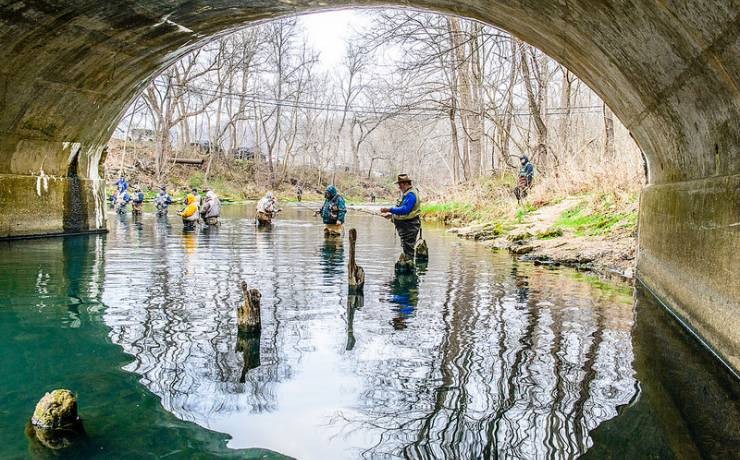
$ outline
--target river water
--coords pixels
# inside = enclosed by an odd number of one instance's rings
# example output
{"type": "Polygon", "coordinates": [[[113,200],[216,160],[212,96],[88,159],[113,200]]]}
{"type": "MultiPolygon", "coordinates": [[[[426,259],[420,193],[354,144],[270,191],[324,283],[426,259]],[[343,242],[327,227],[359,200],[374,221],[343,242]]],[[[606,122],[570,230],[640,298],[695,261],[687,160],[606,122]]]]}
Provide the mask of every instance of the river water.
{"type": "Polygon", "coordinates": [[[445,234],[441,228],[424,226],[432,260],[412,275],[395,275],[393,265],[401,247],[389,222],[365,214],[351,213],[348,220],[359,232],[357,260],[367,273],[364,295],[348,295],[346,283],[347,238],[325,239],[319,222],[306,207],[287,207],[270,229],[256,228],[247,206],[225,206],[222,227],[184,235],[176,215],[164,221],[147,212],[140,222],[110,214],[108,234],[0,243],[0,370],[0,458],[48,457],[49,453],[24,435],[24,425],[42,393],[61,386],[76,391],[88,439],[62,453],[63,458],[174,458],[210,457],[332,459],[337,458],[567,458],[729,458],[740,452],[740,390],[737,382],[642,289],[606,282],[572,270],[538,267],[445,234]],[[238,336],[235,313],[242,300],[241,280],[262,291],[262,331],[259,338],[238,336]]]}

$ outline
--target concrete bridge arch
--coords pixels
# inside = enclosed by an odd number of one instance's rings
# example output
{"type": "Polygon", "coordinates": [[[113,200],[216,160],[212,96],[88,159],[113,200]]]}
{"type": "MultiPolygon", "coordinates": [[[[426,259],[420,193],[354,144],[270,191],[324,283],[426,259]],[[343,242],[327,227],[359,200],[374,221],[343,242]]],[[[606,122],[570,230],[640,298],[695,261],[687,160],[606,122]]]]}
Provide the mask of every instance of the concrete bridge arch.
{"type": "Polygon", "coordinates": [[[740,125],[740,39],[737,0],[650,1],[646,0],[399,0],[387,2],[341,0],[130,0],[123,2],[72,0],[0,0],[0,225],[0,238],[105,229],[100,158],[123,110],[153,76],[187,52],[218,35],[250,23],[284,15],[329,8],[386,5],[407,6],[466,16],[505,29],[560,61],[598,92],[630,131],[647,158],[650,172],[649,184],[641,195],[638,276],[734,369],[740,369],[740,125]]]}

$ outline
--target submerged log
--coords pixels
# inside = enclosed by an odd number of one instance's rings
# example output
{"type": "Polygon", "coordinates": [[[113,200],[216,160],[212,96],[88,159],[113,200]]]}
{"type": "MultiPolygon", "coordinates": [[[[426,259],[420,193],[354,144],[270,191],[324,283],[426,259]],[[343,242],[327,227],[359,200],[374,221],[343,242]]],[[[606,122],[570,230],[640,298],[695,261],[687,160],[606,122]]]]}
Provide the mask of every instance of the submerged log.
{"type": "Polygon", "coordinates": [[[261,293],[256,289],[249,289],[247,282],[242,282],[241,285],[244,300],[242,305],[237,310],[237,322],[239,330],[245,332],[257,332],[261,330],[261,318],[260,313],[261,293]]]}
{"type": "Polygon", "coordinates": [[[365,278],[364,269],[356,264],[355,250],[357,235],[357,230],[353,228],[349,230],[349,251],[348,274],[348,282],[350,290],[361,291],[364,286],[365,278]]]}

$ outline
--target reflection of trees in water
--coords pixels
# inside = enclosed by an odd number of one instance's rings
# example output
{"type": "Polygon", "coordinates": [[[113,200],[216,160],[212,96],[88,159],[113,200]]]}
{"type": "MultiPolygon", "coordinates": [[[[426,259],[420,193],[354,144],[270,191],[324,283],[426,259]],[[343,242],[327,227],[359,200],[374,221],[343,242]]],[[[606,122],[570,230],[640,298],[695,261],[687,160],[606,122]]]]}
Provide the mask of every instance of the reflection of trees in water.
{"type": "Polygon", "coordinates": [[[275,296],[268,308],[262,308],[263,329],[259,346],[260,367],[247,369],[254,360],[254,342],[238,341],[235,312],[242,299],[238,285],[244,273],[243,259],[237,251],[231,251],[229,245],[217,247],[207,236],[199,237],[197,248],[191,243],[182,251],[169,251],[166,244],[158,244],[140,262],[134,280],[138,285],[122,289],[129,298],[122,300],[128,308],[108,310],[106,321],[112,327],[111,338],[135,358],[125,369],[141,375],[141,382],[154,393],[161,397],[163,406],[182,418],[206,423],[218,415],[242,411],[260,412],[273,410],[276,406],[275,384],[291,376],[292,370],[287,361],[279,359],[282,342],[280,318],[276,315],[282,301],[275,296]],[[219,251],[219,257],[202,257],[204,252],[219,251]],[[207,260],[218,260],[217,264],[209,266],[207,260]]]}
{"type": "Polygon", "coordinates": [[[532,275],[513,268],[510,279],[496,282],[493,275],[481,275],[455,260],[448,268],[435,347],[424,344],[415,356],[373,361],[373,366],[360,370],[367,379],[360,416],[342,418],[357,429],[374,429],[380,433],[376,444],[363,453],[369,457],[385,454],[414,458],[535,458],[578,456],[590,446],[589,431],[603,421],[615,416],[617,407],[628,402],[635,392],[631,366],[630,308],[609,298],[599,299],[595,289],[568,279],[566,275],[532,275]]]}

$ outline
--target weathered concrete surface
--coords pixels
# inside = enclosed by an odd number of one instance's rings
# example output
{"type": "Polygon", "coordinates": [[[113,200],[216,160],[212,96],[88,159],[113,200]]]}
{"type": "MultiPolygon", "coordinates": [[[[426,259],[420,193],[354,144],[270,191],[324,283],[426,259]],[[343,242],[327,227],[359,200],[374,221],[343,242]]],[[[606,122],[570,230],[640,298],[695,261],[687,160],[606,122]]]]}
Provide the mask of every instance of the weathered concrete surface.
{"type": "Polygon", "coordinates": [[[640,205],[638,274],[641,280],[721,356],[736,369],[740,369],[740,249],[740,174],[693,181],[648,186],[642,193],[640,205]]]}
{"type": "MultiPolygon", "coordinates": [[[[639,276],[685,317],[724,358],[737,368],[738,330],[728,318],[738,316],[737,227],[740,204],[736,191],[740,165],[740,28],[738,0],[693,0],[671,1],[633,0],[516,0],[398,0],[383,3],[461,14],[505,29],[554,57],[594,88],[626,125],[647,157],[651,185],[645,193],[641,220],[639,276]]],[[[96,205],[102,197],[97,168],[102,150],[127,104],[142,90],[148,80],[182,55],[217,35],[251,22],[323,8],[378,5],[376,1],[246,0],[131,0],[124,2],[69,0],[0,0],[0,174],[3,178],[0,200],[3,236],[59,232],[84,218],[88,229],[102,228],[96,205]],[[9,191],[31,186],[39,175],[73,183],[70,189],[87,197],[69,196],[60,213],[64,186],[50,186],[48,194],[23,202],[9,191]],[[80,183],[68,178],[74,161],[80,183]]]]}

